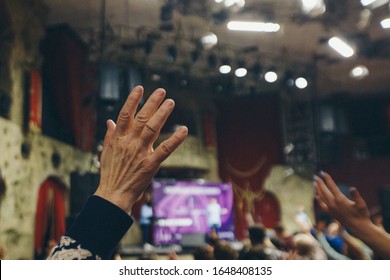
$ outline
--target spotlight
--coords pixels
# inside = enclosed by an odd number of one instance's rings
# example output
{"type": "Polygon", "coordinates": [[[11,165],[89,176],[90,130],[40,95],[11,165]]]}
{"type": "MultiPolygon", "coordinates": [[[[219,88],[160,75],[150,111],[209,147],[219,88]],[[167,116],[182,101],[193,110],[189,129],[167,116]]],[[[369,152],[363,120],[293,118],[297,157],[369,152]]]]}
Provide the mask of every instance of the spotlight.
{"type": "Polygon", "coordinates": [[[245,77],[247,73],[247,69],[242,67],[235,70],[235,76],[238,77],[245,77]]]}
{"type": "Polygon", "coordinates": [[[221,64],[222,64],[219,69],[219,72],[222,74],[227,74],[231,72],[230,60],[226,57],[221,59],[221,64]]]}
{"type": "Polygon", "coordinates": [[[201,38],[201,42],[203,46],[203,47],[205,50],[209,50],[215,46],[218,42],[218,38],[217,37],[214,33],[211,32],[206,34],[201,38]]]}
{"type": "Polygon", "coordinates": [[[226,65],[221,65],[219,69],[219,72],[222,74],[227,74],[231,72],[231,67],[232,66],[228,65],[224,64],[226,65]]]}
{"type": "Polygon", "coordinates": [[[390,17],[385,19],[384,18],[381,22],[381,25],[383,29],[387,29],[390,28],[390,17]]]}
{"type": "Polygon", "coordinates": [[[362,79],[368,76],[369,75],[369,71],[368,68],[363,65],[358,65],[351,70],[349,74],[351,78],[358,79],[356,80],[362,79]]]}
{"type": "Polygon", "coordinates": [[[306,88],[308,85],[308,83],[306,79],[302,77],[300,77],[295,80],[295,84],[297,88],[302,89],[306,88]]]}
{"type": "Polygon", "coordinates": [[[239,62],[238,60],[237,66],[238,64],[238,68],[235,71],[235,76],[238,77],[242,77],[246,76],[247,72],[247,70],[245,66],[245,62],[244,60],[240,60],[239,62]]]}
{"type": "Polygon", "coordinates": [[[272,83],[276,82],[278,78],[278,76],[276,72],[272,71],[267,71],[269,72],[265,73],[264,78],[267,82],[272,83]]]}

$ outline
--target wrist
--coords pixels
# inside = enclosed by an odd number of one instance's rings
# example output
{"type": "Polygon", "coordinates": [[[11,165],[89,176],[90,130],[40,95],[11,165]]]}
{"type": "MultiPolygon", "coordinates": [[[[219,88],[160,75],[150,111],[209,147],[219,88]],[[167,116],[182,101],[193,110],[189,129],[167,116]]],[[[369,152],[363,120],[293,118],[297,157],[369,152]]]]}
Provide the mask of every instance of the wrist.
{"type": "Polygon", "coordinates": [[[131,211],[134,204],[133,200],[122,194],[113,194],[109,192],[105,192],[100,189],[102,188],[98,188],[94,194],[95,195],[100,197],[108,201],[121,209],[129,215],[131,215],[131,211]]]}

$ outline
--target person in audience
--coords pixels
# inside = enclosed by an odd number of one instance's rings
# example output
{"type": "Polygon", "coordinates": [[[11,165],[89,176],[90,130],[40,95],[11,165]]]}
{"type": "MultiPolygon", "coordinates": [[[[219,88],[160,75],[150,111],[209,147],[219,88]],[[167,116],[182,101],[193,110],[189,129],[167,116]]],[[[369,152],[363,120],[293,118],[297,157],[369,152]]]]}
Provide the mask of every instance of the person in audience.
{"type": "Polygon", "coordinates": [[[132,207],[148,187],[161,164],[185,139],[189,130],[184,126],[179,127],[170,137],[154,149],[153,144],[158,137],[161,129],[174,107],[174,102],[171,98],[164,101],[166,94],[165,89],[158,89],[153,92],[139,112],[135,113],[144,93],[143,87],[137,86],[132,90],[120,112],[116,123],[111,120],[107,120],[107,131],[105,136],[100,168],[100,181],[96,192],[87,201],[82,210],[70,228],[61,239],[58,245],[53,248],[48,259],[110,259],[118,243],[133,223],[130,216],[132,207]]]}
{"type": "Polygon", "coordinates": [[[143,245],[148,244],[152,244],[153,221],[154,216],[152,204],[151,194],[149,193],[145,193],[145,200],[141,207],[140,212],[140,217],[139,222],[142,234],[142,241],[143,245]]]}
{"type": "Polygon", "coordinates": [[[221,241],[215,246],[214,251],[214,256],[216,260],[234,260],[238,259],[239,254],[238,253],[232,246],[232,245],[227,242],[223,241],[221,241]]]}
{"type": "Polygon", "coordinates": [[[314,237],[307,233],[299,233],[293,236],[293,242],[294,248],[289,254],[288,259],[293,260],[323,260],[327,259],[325,253],[324,254],[318,243],[314,237]]]}
{"type": "Polygon", "coordinates": [[[332,178],[328,173],[322,171],[319,176],[314,176],[314,182],[316,190],[318,203],[323,210],[327,212],[340,222],[349,232],[369,246],[377,257],[384,259],[390,259],[390,234],[388,233],[382,228],[374,224],[370,218],[370,214],[366,203],[356,188],[352,187],[350,191],[352,199],[348,199],[340,190],[332,178]]]}
{"type": "Polygon", "coordinates": [[[277,249],[273,246],[271,242],[266,242],[267,237],[266,236],[266,232],[265,228],[261,225],[253,225],[248,228],[249,237],[250,241],[250,246],[243,248],[240,253],[239,258],[246,260],[270,260],[284,259],[288,256],[286,253],[277,249]],[[267,244],[270,243],[271,245],[267,244]]]}
{"type": "Polygon", "coordinates": [[[214,256],[214,247],[208,244],[197,247],[192,253],[194,260],[210,260],[215,259],[214,256]]]}

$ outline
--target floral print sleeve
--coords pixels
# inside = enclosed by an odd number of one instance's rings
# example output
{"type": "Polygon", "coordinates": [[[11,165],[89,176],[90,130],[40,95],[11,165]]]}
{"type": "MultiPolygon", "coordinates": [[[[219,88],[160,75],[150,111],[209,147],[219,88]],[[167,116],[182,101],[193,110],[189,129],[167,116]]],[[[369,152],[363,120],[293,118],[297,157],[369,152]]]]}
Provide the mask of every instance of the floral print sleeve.
{"type": "Polygon", "coordinates": [[[98,196],[91,196],[86,203],[80,213],[71,227],[61,239],[58,245],[53,248],[47,260],[83,260],[110,259],[120,240],[130,227],[133,222],[129,215],[117,206],[98,196]]]}

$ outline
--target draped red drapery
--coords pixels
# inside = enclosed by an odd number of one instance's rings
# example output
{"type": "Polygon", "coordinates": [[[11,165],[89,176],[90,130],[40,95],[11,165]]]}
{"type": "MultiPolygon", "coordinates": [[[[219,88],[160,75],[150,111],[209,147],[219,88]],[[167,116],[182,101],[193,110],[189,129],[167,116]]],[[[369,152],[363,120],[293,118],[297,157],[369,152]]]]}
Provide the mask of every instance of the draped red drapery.
{"type": "Polygon", "coordinates": [[[45,251],[48,241],[53,240],[58,241],[65,232],[65,212],[63,194],[63,187],[56,178],[48,178],[41,186],[39,190],[37,205],[37,209],[35,217],[35,230],[34,247],[37,255],[45,254],[45,251]]]}

